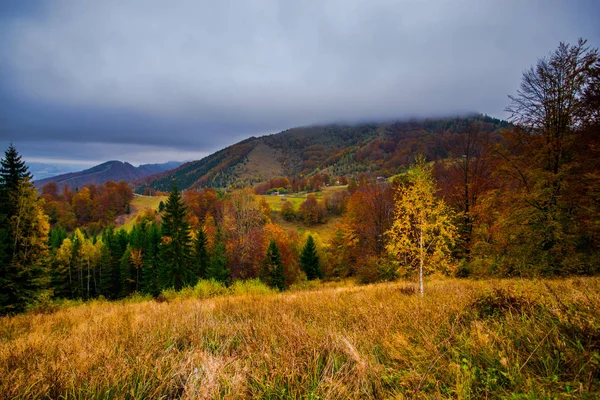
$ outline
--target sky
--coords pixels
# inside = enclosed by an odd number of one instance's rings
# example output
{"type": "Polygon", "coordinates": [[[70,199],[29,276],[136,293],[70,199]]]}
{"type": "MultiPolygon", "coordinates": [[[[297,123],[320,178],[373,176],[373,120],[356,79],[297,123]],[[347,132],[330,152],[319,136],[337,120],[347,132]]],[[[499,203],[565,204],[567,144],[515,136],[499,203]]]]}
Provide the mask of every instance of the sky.
{"type": "Polygon", "coordinates": [[[208,1],[194,0],[113,0],[91,1],[67,0],[0,0],[0,145],[5,149],[11,141],[27,161],[89,165],[115,159],[136,164],[198,159],[248,137],[276,133],[296,126],[456,115],[475,112],[506,119],[507,96],[516,92],[523,72],[563,42],[574,43],[582,36],[593,47],[600,47],[600,2],[593,0],[432,0],[428,1],[376,0],[237,0],[208,1]]]}

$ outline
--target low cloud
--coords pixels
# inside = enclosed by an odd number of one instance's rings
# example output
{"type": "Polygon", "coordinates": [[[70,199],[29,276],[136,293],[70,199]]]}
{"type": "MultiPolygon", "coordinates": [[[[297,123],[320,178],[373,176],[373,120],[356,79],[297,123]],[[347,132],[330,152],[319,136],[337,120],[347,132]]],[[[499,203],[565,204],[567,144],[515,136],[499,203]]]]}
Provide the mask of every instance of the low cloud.
{"type": "Polygon", "coordinates": [[[557,46],[560,41],[572,42],[586,36],[595,47],[600,39],[594,16],[600,11],[595,2],[521,1],[360,1],[356,0],[294,2],[269,0],[226,2],[177,1],[168,3],[156,0],[87,2],[55,0],[25,6],[9,1],[0,20],[0,100],[2,105],[0,140],[22,142],[27,150],[40,157],[74,158],[84,151],[93,159],[145,160],[170,152],[177,160],[208,153],[248,136],[274,133],[293,126],[340,121],[354,121],[451,114],[476,111],[503,118],[508,94],[516,92],[522,71],[557,46]],[[46,154],[32,144],[46,142],[46,154]],[[138,145],[139,153],[125,153],[117,149],[133,149],[138,145]],[[68,152],[55,143],[70,143],[68,152]]]}

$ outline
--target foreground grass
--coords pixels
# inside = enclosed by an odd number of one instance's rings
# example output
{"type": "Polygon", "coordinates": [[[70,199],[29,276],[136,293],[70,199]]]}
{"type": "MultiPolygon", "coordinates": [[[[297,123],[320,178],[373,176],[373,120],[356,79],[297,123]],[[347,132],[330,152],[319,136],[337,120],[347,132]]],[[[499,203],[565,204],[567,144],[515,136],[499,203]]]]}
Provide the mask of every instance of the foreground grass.
{"type": "Polygon", "coordinates": [[[600,278],[551,281],[473,281],[443,280],[427,282],[425,298],[420,298],[408,283],[390,283],[367,286],[331,287],[278,294],[268,291],[240,290],[232,295],[200,299],[191,293],[165,301],[119,302],[94,302],[48,314],[32,314],[0,319],[0,393],[9,398],[201,398],[205,397],[258,398],[546,398],[569,396],[595,398],[600,392],[600,278]]]}

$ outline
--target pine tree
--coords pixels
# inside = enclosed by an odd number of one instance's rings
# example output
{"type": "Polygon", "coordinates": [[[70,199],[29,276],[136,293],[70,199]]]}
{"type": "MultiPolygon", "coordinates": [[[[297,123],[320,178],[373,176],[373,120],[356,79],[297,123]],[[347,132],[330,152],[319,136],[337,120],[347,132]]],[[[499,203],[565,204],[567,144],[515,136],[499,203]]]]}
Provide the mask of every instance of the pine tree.
{"type": "Polygon", "coordinates": [[[196,236],[193,244],[194,248],[193,259],[193,264],[195,268],[195,272],[198,278],[205,278],[207,269],[210,263],[210,259],[207,248],[207,242],[206,233],[202,227],[196,232],[196,236]]]}
{"type": "Polygon", "coordinates": [[[322,273],[321,268],[319,262],[319,257],[316,250],[316,246],[312,235],[309,236],[300,256],[300,264],[302,269],[305,273],[308,280],[313,280],[318,278],[322,278],[322,273]]]}
{"type": "Polygon", "coordinates": [[[262,276],[263,281],[268,285],[281,291],[283,291],[286,287],[286,280],[282,258],[278,247],[275,241],[271,239],[263,265],[262,276]]]}
{"type": "Polygon", "coordinates": [[[191,285],[194,281],[194,273],[191,263],[191,255],[192,251],[190,230],[190,226],[187,220],[187,209],[175,184],[167,200],[162,226],[163,234],[159,257],[161,262],[160,271],[160,280],[161,288],[173,288],[179,290],[186,286],[191,285]]]}
{"type": "Polygon", "coordinates": [[[228,284],[230,279],[230,271],[227,267],[227,263],[226,248],[220,227],[218,227],[215,237],[215,242],[211,257],[210,258],[210,262],[206,271],[206,278],[215,280],[223,283],[228,284]]]}

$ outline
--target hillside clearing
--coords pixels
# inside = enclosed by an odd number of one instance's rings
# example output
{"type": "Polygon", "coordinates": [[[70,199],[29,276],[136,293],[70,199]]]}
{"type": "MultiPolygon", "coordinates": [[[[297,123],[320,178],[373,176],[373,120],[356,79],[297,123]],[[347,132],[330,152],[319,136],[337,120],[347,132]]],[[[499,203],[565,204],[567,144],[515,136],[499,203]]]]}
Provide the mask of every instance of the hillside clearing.
{"type": "Polygon", "coordinates": [[[330,186],[321,188],[319,192],[307,193],[306,192],[281,195],[262,195],[261,197],[267,201],[272,211],[280,212],[282,206],[285,201],[290,201],[293,205],[295,210],[298,211],[300,204],[306,200],[308,194],[313,194],[318,199],[323,199],[323,197],[327,196],[339,191],[347,191],[347,184],[342,186],[330,186]]]}
{"type": "Polygon", "coordinates": [[[250,294],[202,299],[177,299],[166,302],[147,301],[93,302],[47,314],[29,314],[0,319],[0,391],[8,398],[74,397],[97,398],[412,398],[494,398],[515,395],[530,398],[573,396],[593,398],[600,393],[600,313],[600,278],[584,278],[561,280],[494,280],[490,281],[428,280],[424,299],[414,294],[413,284],[404,282],[328,288],[273,294],[250,294]]]}
{"type": "Polygon", "coordinates": [[[137,215],[141,212],[145,210],[146,208],[150,208],[157,211],[161,201],[166,202],[167,196],[144,196],[136,194],[134,198],[130,204],[130,214],[118,216],[116,220],[116,227],[124,229],[129,232],[135,224],[137,215]]]}

